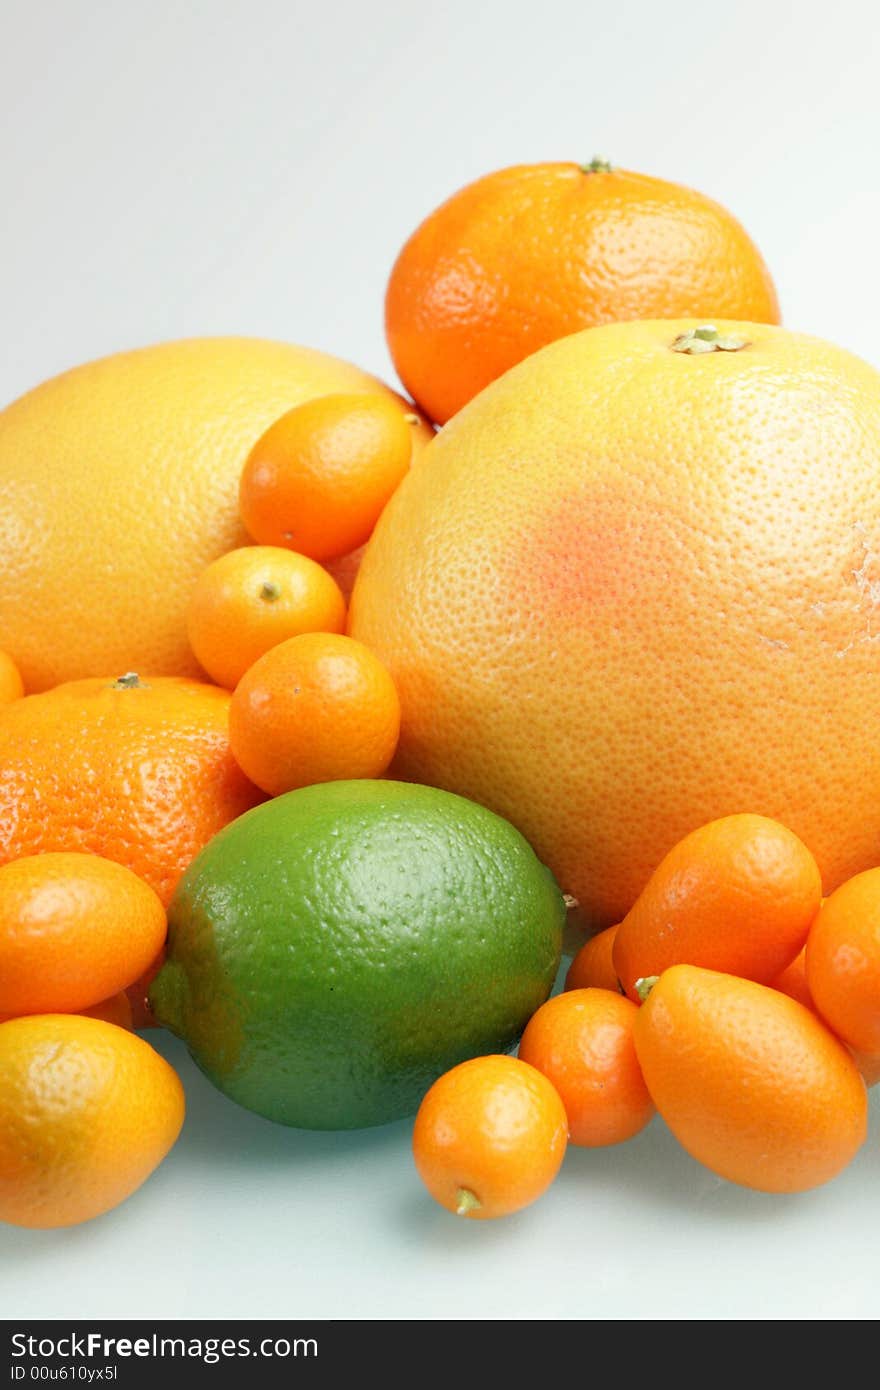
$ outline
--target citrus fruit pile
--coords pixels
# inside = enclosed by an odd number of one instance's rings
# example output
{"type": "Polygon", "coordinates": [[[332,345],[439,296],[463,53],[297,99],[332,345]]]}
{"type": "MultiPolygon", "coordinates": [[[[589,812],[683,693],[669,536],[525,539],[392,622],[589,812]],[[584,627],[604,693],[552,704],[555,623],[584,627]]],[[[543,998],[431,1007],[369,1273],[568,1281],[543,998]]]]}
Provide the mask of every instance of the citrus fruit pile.
{"type": "Polygon", "coordinates": [[[174,1144],[183,1122],[184,1100],[180,1081],[169,1065],[133,1031],[132,1010],[124,990],[151,966],[165,939],[165,910],[156,892],[130,869],[94,853],[47,852],[13,859],[0,870],[0,1219],[35,1228],[75,1224],[109,1210],[138,1188],[174,1144]]]}
{"type": "Polygon", "coordinates": [[[181,1080],[141,1034],[159,1024],[178,1034],[209,1079],[235,1102],[283,1125],[346,1130],[411,1116],[417,1173],[444,1208],[480,1220],[520,1211],[551,1185],[570,1144],[592,1149],[631,1140],[659,1115],[692,1156],[724,1179],[771,1193],[807,1190],[839,1174],[866,1139],[867,1086],[880,1078],[880,847],[873,815],[880,784],[880,374],[839,348],[780,327],[774,283],[756,246],[733,215],[700,193],[595,160],[508,168],[478,180],[432,212],[401,249],[386,290],[386,340],[409,400],[348,363],[308,349],[245,338],[195,339],[119,354],[55,377],[0,412],[0,1221],[65,1226],[105,1213],[139,1188],[174,1145],[185,1114],[181,1080]],[[555,996],[564,936],[579,947],[555,996]]]}
{"type": "Polygon", "coordinates": [[[396,773],[470,796],[516,822],[594,929],[620,921],[663,854],[689,830],[727,813],[746,809],[778,819],[811,845],[828,891],[880,859],[874,807],[880,780],[880,604],[880,373],[838,348],[780,327],[715,320],[715,335],[691,321],[653,320],[601,326],[559,340],[506,372],[451,420],[388,504],[365,556],[351,602],[350,632],[383,659],[398,687],[404,716],[396,773]]]}
{"type": "Polygon", "coordinates": [[[464,1063],[438,1079],[417,1115],[413,1141],[416,1164],[432,1196],[456,1214],[482,1219],[514,1212],[540,1196],[558,1172],[567,1142],[588,1148],[620,1143],[641,1132],[657,1110],[688,1152],[722,1178],[765,1192],[799,1192],[829,1181],[851,1161],[866,1138],[868,1086],[880,1077],[880,869],[857,875],[822,902],[819,872],[812,854],[789,829],[768,818],[744,812],[709,823],[686,836],[658,865],[624,919],[584,944],[571,964],[564,991],[541,1005],[524,1030],[517,1058],[489,1056],[464,1063]]]}
{"type": "MultiPolygon", "coordinates": [[[[67,1226],[103,1213],[138,1188],[173,1145],[183,1122],[182,1084],[167,1063],[132,1031],[157,1022],[146,997],[151,985],[160,1020],[185,1035],[197,1060],[238,1100],[287,1123],[351,1127],[413,1111],[427,1083],[451,1061],[489,1046],[511,1046],[551,986],[559,963],[565,907],[561,892],[520,834],[491,812],[444,792],[379,783],[377,811],[361,805],[373,782],[359,781],[339,800],[338,779],[377,777],[394,755],[401,720],[396,688],[380,660],[345,633],[346,600],[334,577],[312,557],[340,558],[363,543],[410,463],[419,416],[381,393],[329,394],[291,409],[255,442],[241,467],[240,506],[260,536],[267,517],[291,511],[275,544],[228,549],[196,575],[183,616],[191,650],[215,683],[137,671],[65,681],[27,697],[19,666],[5,650],[0,661],[0,1219],[27,1226],[67,1226]],[[217,868],[240,871],[236,913],[220,913],[208,944],[205,905],[199,898],[194,938],[186,935],[188,894],[217,902],[217,868]],[[261,800],[313,784],[317,797],[247,819],[261,800]],[[439,1013],[431,1043],[409,1021],[415,990],[439,1013]],[[475,1020],[454,968],[456,961],[477,987],[496,992],[475,1020]],[[424,885],[410,886],[411,836],[426,838],[424,885]],[[493,926],[475,907],[492,865],[497,899],[493,926]],[[389,927],[381,949],[358,939],[365,923],[389,927]],[[485,959],[479,969],[465,951],[478,932],[485,959]],[[423,950],[412,950],[413,921],[426,922],[423,950]],[[274,874],[283,885],[266,912],[266,884],[274,874]],[[312,1061],[293,1086],[290,1059],[312,1061]],[[282,965],[292,950],[301,994],[282,965]],[[402,891],[392,923],[389,879],[402,891]],[[339,937],[331,945],[327,925],[335,918],[339,937]],[[307,1005],[318,981],[326,994],[307,1005]],[[383,1029],[398,1030],[397,1052],[383,1029]]],[[[234,872],[223,892],[232,903],[234,872]]]]}

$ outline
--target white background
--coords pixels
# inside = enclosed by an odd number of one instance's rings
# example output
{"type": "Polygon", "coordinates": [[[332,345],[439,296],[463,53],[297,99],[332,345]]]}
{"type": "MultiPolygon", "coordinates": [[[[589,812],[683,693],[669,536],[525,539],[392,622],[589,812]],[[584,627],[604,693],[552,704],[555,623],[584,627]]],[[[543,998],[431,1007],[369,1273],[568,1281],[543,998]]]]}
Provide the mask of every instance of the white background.
{"type": "MultiPolygon", "coordinates": [[[[880,364],[877,26],[873,4],[592,0],[446,0],[441,4],[220,0],[0,2],[0,190],[0,399],[6,400],[55,371],[109,351],[179,336],[244,332],[320,346],[390,377],[382,333],[383,282],[400,244],[427,211],[469,179],[511,162],[606,155],[617,164],[693,185],[730,206],[761,245],[777,281],[787,324],[832,338],[880,364]]],[[[408,1123],[346,1136],[288,1132],[235,1109],[196,1073],[174,1040],[161,1047],[181,1067],[191,1107],[182,1141],[155,1177],[114,1215],[63,1233],[0,1232],[0,1317],[360,1317],[633,1319],[877,1317],[880,1280],[880,1104],[874,1095],[872,1137],[852,1169],[816,1194],[775,1199],[735,1189],[692,1164],[658,1122],[629,1146],[598,1153],[571,1151],[557,1185],[533,1209],[501,1223],[458,1223],[423,1195],[410,1162],[408,1123]]]]}

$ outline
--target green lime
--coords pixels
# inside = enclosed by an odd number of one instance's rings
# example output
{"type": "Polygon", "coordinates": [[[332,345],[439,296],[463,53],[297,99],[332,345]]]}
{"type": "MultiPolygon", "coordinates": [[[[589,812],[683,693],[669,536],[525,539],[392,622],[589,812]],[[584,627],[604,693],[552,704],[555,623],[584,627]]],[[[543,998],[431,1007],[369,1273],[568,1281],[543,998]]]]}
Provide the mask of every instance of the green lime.
{"type": "Polygon", "coordinates": [[[268,801],[225,827],[192,862],[169,908],[168,959],[149,992],[157,1018],[185,1040],[198,1064],[223,1092],[242,1105],[282,1124],[336,1130],[379,1124],[413,1113],[438,1075],[469,1056],[508,1050],[551,989],[560,957],[565,904],[555,881],[517,830],[501,817],[459,796],[436,789],[390,781],[361,780],[314,785],[268,801]]]}

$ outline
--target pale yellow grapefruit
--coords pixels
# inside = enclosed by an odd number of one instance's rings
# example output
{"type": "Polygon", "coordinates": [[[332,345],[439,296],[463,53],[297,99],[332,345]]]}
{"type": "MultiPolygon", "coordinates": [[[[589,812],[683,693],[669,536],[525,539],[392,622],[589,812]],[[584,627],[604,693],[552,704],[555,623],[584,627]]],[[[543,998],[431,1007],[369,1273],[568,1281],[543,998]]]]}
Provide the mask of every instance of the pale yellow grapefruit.
{"type": "MultiPolygon", "coordinates": [[[[250,447],[276,417],[313,396],[343,391],[392,393],[375,378],[332,356],[302,347],[250,338],[213,338],[173,342],[111,356],[68,371],[29,392],[0,413],[0,645],[18,665],[29,693],[85,675],[118,675],[131,669],[154,674],[195,675],[199,672],[186,638],[185,608],[197,575],[210,561],[248,540],[237,517],[238,480],[250,447]]],[[[414,428],[415,453],[431,431],[414,428]]]]}
{"type": "Polygon", "coordinates": [[[543,349],[489,386],[442,430],[390,503],[370,543],[352,599],[350,630],[385,661],[399,687],[404,719],[396,773],[468,795],[514,821],[597,925],[619,921],[669,847],[699,824],[744,810],[777,818],[799,835],[818,858],[826,890],[880,858],[880,374],[854,356],[819,340],[761,324],[719,323],[717,339],[694,337],[695,322],[647,321],[589,329],[543,349]]]}

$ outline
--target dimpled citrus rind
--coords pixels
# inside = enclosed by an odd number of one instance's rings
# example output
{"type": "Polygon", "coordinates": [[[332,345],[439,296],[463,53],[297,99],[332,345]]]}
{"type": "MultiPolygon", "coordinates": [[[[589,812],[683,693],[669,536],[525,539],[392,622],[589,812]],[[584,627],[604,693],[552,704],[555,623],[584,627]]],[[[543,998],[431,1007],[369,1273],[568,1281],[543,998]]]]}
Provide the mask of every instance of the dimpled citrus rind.
{"type": "Polygon", "coordinates": [[[186,872],[170,907],[168,961],[149,992],[158,1019],[185,1039],[198,1065],[233,1100],[277,1122],[317,1130],[378,1125],[413,1113],[436,1077],[467,1057],[511,1049],[532,1013],[549,994],[559,962],[565,903],[554,879],[513,826],[476,804],[437,789],[385,781],[364,780],[317,785],[286,794],[241,817],[212,840],[186,872]]]}
{"type": "Polygon", "coordinates": [[[876,804],[880,779],[880,613],[876,599],[880,577],[880,374],[867,363],[822,340],[765,324],[714,321],[728,348],[693,354],[675,348],[701,321],[622,322],[570,335],[534,354],[486,388],[444,427],[390,501],[370,542],[351,600],[349,631],[374,651],[391,672],[401,699],[402,733],[392,775],[447,788],[489,806],[516,824],[595,928],[621,920],[668,849],[698,825],[745,810],[781,821],[807,845],[818,862],[826,893],[854,873],[877,864],[876,804]]]}
{"type": "MultiPolygon", "coordinates": [[[[198,575],[211,561],[248,541],[238,513],[238,485],[245,458],[258,437],[280,414],[307,400],[340,390],[383,395],[409,414],[412,407],[369,374],[329,354],[290,344],[245,337],[211,337],[168,342],[120,353],[78,366],[39,385],[0,412],[0,646],[14,659],[31,694],[80,677],[135,669],[156,674],[200,676],[186,633],[186,608],[198,575]]],[[[414,460],[431,431],[416,425],[412,435],[414,460]]]]}

